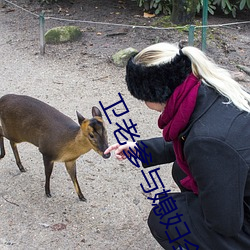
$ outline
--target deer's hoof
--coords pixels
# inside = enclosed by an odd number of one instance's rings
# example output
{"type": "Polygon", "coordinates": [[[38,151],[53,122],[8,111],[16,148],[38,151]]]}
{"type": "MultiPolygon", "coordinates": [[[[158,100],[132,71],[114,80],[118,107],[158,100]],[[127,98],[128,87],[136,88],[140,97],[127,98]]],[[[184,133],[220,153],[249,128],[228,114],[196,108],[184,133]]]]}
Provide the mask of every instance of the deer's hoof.
{"type": "Polygon", "coordinates": [[[86,202],[88,200],[83,196],[78,198],[81,200],[79,201],[83,201],[86,202]]]}
{"type": "Polygon", "coordinates": [[[46,193],[46,195],[49,199],[50,198],[52,197],[50,193],[46,193]]]}

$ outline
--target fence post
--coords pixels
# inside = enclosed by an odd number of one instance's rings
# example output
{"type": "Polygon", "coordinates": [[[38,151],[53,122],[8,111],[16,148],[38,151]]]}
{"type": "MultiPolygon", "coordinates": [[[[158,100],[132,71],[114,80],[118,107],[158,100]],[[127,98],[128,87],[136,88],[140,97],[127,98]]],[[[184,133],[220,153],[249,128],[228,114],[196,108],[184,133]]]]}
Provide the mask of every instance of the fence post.
{"type": "Polygon", "coordinates": [[[190,25],[189,27],[189,31],[188,42],[189,46],[193,46],[194,44],[194,34],[195,26],[194,25],[190,25]]]}
{"type": "Polygon", "coordinates": [[[207,29],[206,25],[207,27],[208,11],[208,0],[203,0],[203,5],[202,22],[202,51],[206,52],[206,33],[207,29]]]}
{"type": "Polygon", "coordinates": [[[39,16],[40,32],[40,54],[43,55],[45,54],[45,40],[44,36],[45,32],[45,24],[44,11],[42,11],[39,16]]]}

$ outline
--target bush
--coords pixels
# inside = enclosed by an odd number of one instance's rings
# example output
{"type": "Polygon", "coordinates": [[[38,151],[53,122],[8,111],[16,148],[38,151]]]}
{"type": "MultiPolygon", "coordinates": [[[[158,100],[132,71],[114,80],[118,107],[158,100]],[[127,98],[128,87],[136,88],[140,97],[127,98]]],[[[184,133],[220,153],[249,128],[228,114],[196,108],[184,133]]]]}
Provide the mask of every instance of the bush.
{"type": "MultiPolygon", "coordinates": [[[[220,7],[224,14],[231,14],[235,19],[237,10],[241,11],[247,8],[250,9],[250,0],[208,0],[208,10],[210,14],[214,15],[215,11],[218,5],[220,7]]],[[[171,14],[173,0],[136,0],[139,6],[144,8],[146,12],[147,11],[154,11],[155,14],[161,14],[159,13],[167,14],[171,14]]],[[[203,0],[199,0],[198,4],[197,5],[197,13],[200,13],[203,5],[203,0]]],[[[188,1],[192,1],[194,0],[190,0],[188,1]]]]}
{"type": "Polygon", "coordinates": [[[230,14],[230,12],[235,19],[236,16],[236,12],[239,8],[240,11],[246,8],[250,9],[250,0],[229,0],[214,0],[213,4],[221,7],[222,10],[224,14],[230,14]]]}
{"type": "Polygon", "coordinates": [[[153,13],[157,15],[161,13],[167,15],[171,14],[172,4],[172,0],[136,0],[139,7],[143,7],[147,12],[155,12],[153,13]]]}

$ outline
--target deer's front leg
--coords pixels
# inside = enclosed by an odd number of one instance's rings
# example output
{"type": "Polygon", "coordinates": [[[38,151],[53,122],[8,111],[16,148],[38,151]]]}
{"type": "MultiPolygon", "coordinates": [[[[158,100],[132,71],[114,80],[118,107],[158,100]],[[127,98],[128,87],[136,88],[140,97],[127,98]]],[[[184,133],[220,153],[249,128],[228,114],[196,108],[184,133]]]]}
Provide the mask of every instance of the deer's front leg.
{"type": "Polygon", "coordinates": [[[43,158],[45,170],[45,178],[46,176],[45,185],[45,192],[47,197],[51,197],[50,188],[50,179],[53,169],[54,162],[53,161],[52,162],[50,158],[45,155],[43,155],[43,158]]]}
{"type": "Polygon", "coordinates": [[[70,176],[72,181],[73,181],[74,186],[80,200],[82,201],[86,201],[86,199],[83,195],[80,188],[77,178],[76,173],[76,161],[71,161],[69,162],[65,162],[65,165],[68,172],[70,176]]]}

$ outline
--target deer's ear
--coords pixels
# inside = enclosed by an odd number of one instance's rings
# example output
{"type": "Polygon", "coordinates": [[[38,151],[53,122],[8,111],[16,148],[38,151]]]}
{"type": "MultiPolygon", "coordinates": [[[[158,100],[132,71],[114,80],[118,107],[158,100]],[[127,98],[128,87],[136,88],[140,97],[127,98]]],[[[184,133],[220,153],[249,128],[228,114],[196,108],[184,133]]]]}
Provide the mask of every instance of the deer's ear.
{"type": "Polygon", "coordinates": [[[82,123],[85,119],[78,111],[76,111],[79,124],[81,125],[82,123]]]}
{"type": "Polygon", "coordinates": [[[93,117],[96,116],[102,117],[102,114],[100,110],[98,110],[100,109],[95,106],[93,106],[92,109],[92,115],[93,117]]]}

